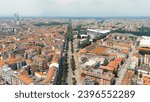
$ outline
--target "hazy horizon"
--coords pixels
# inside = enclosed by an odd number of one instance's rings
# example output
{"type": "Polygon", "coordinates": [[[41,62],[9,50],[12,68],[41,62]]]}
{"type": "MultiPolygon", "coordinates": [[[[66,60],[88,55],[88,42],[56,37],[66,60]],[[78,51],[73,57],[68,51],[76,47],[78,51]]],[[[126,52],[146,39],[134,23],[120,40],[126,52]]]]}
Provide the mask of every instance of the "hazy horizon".
{"type": "Polygon", "coordinates": [[[150,0],[1,0],[0,3],[0,17],[12,17],[14,13],[18,13],[20,16],[27,17],[149,17],[150,15],[150,8],[149,3],[150,5],[150,0]]]}

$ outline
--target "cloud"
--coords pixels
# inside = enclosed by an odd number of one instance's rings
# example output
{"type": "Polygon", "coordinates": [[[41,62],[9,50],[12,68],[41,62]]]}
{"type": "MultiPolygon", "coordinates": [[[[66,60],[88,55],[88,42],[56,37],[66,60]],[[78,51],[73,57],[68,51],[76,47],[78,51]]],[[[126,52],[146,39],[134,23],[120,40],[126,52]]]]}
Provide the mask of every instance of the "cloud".
{"type": "Polygon", "coordinates": [[[150,0],[0,0],[0,16],[10,16],[14,14],[12,13],[18,12],[20,15],[25,16],[150,16],[150,8],[149,3],[150,5],[150,0]]]}

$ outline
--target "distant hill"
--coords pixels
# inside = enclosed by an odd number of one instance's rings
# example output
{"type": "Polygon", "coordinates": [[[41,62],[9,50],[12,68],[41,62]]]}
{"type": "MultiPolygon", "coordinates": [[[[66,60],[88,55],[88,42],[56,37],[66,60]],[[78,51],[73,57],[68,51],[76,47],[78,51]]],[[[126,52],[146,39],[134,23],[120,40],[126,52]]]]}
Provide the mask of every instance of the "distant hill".
{"type": "Polygon", "coordinates": [[[68,22],[64,23],[56,22],[51,22],[47,23],[42,22],[34,24],[36,26],[54,26],[58,25],[69,24],[68,22]]]}

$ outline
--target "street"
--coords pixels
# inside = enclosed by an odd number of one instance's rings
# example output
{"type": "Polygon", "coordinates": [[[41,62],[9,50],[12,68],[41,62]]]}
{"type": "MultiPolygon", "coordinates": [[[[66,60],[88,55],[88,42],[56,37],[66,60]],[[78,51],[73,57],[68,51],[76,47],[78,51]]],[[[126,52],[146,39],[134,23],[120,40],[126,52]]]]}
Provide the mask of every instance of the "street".
{"type": "Polygon", "coordinates": [[[68,52],[68,60],[67,58],[68,62],[68,68],[69,66],[68,71],[68,79],[67,77],[68,81],[68,85],[72,85],[72,75],[73,77],[72,72],[71,63],[70,62],[72,58],[71,45],[71,41],[69,41],[68,44],[69,45],[68,52]]]}
{"type": "Polygon", "coordinates": [[[128,68],[130,64],[132,56],[135,50],[135,48],[133,48],[133,49],[129,54],[128,60],[127,58],[124,64],[120,69],[118,73],[118,78],[116,78],[116,85],[121,85],[121,83],[123,79],[128,68]]]}
{"type": "Polygon", "coordinates": [[[81,85],[81,78],[80,80],[81,73],[81,69],[80,64],[78,58],[78,56],[75,50],[75,42],[73,42],[74,53],[73,53],[76,67],[75,73],[75,77],[77,82],[77,85],[81,85]]]}

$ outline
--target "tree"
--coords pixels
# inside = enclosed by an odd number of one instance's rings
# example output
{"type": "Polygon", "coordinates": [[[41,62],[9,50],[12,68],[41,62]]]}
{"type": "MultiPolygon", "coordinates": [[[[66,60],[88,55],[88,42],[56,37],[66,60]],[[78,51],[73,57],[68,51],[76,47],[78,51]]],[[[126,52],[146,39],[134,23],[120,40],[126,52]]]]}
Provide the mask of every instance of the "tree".
{"type": "Polygon", "coordinates": [[[108,70],[107,69],[103,69],[104,72],[108,72],[108,70]]]}
{"type": "Polygon", "coordinates": [[[37,51],[40,56],[42,52],[40,47],[37,51]]]}
{"type": "Polygon", "coordinates": [[[90,41],[90,36],[88,34],[87,39],[87,41],[90,41]]]}
{"type": "Polygon", "coordinates": [[[117,70],[114,70],[113,73],[115,76],[115,77],[119,77],[116,75],[118,74],[117,70]]]}
{"type": "Polygon", "coordinates": [[[73,81],[73,85],[76,85],[76,80],[73,76],[72,81],[73,81]]]}
{"type": "Polygon", "coordinates": [[[110,32],[113,33],[130,33],[137,36],[149,36],[150,32],[150,27],[146,27],[142,26],[142,27],[137,30],[139,31],[127,31],[120,28],[116,30],[110,32]]]}
{"type": "Polygon", "coordinates": [[[140,72],[139,77],[142,78],[143,74],[141,73],[140,72]]]}
{"type": "Polygon", "coordinates": [[[107,61],[109,60],[104,60],[104,63],[102,64],[103,66],[107,66],[109,62],[107,61]]]}
{"type": "Polygon", "coordinates": [[[85,74],[83,73],[81,73],[81,77],[85,77],[85,74]]]}
{"type": "Polygon", "coordinates": [[[81,38],[80,34],[77,34],[77,38],[80,39],[81,39],[81,38]]]}
{"type": "Polygon", "coordinates": [[[91,42],[86,40],[87,41],[85,41],[79,46],[82,48],[86,47],[87,46],[91,45],[91,42]]]}
{"type": "Polygon", "coordinates": [[[42,63],[42,69],[46,69],[48,67],[46,62],[42,63]]]}
{"type": "Polygon", "coordinates": [[[150,51],[140,50],[139,52],[141,55],[150,54],[150,51]]]}
{"type": "Polygon", "coordinates": [[[94,85],[98,85],[100,84],[96,81],[95,80],[94,85]]]}

